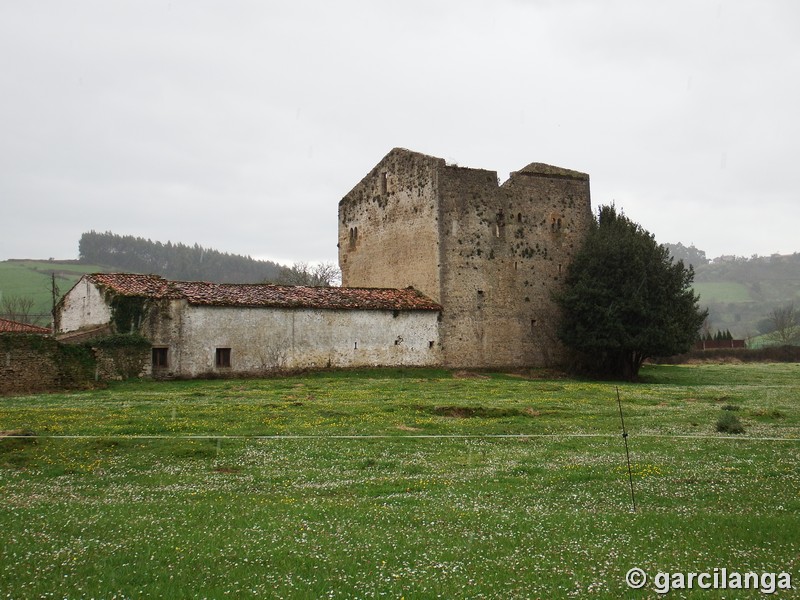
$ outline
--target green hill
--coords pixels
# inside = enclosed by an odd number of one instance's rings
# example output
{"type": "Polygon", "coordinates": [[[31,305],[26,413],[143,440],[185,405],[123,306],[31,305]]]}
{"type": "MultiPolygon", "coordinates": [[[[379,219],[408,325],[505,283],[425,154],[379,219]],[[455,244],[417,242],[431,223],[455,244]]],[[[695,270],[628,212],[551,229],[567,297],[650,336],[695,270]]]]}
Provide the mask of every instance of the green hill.
{"type": "Polygon", "coordinates": [[[107,272],[112,269],[98,265],[82,264],[77,261],[65,260],[8,260],[0,262],[0,303],[4,297],[22,297],[31,298],[34,302],[31,314],[36,315],[35,322],[45,326],[51,321],[53,275],[55,275],[55,281],[59,297],[71,288],[84,273],[107,272]]]}
{"type": "Polygon", "coordinates": [[[278,281],[296,273],[296,267],[288,267],[269,261],[257,260],[250,257],[225,253],[196,244],[192,245],[155,242],[144,238],[91,231],[82,235],[79,244],[79,260],[42,260],[20,259],[0,262],[0,316],[16,320],[26,320],[42,325],[50,324],[53,299],[53,281],[55,280],[57,299],[73,287],[83,274],[97,272],[154,273],[171,279],[212,281],[230,283],[253,283],[265,281],[278,281]],[[19,298],[32,301],[34,305],[22,315],[18,307],[8,307],[8,300],[19,298]]]}
{"type": "Polygon", "coordinates": [[[790,255],[778,255],[767,257],[753,257],[748,259],[740,257],[723,257],[706,264],[695,265],[696,274],[694,288],[700,296],[700,305],[709,308],[711,330],[729,330],[737,338],[753,338],[768,332],[769,316],[774,309],[792,304],[800,305],[800,254],[790,255]]]}
{"type": "Polygon", "coordinates": [[[735,282],[720,281],[716,282],[698,282],[693,285],[695,292],[700,295],[703,301],[709,303],[744,303],[753,301],[750,291],[746,285],[735,282]]]}

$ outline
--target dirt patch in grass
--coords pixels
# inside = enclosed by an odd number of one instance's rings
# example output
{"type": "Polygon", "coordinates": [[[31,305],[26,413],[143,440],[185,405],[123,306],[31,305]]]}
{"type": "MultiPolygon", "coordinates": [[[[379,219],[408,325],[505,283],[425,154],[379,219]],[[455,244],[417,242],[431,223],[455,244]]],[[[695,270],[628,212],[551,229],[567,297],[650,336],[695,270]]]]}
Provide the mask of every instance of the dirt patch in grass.
{"type": "Polygon", "coordinates": [[[543,380],[564,379],[568,378],[568,374],[560,370],[545,368],[540,368],[538,369],[528,369],[503,373],[509,377],[530,380],[543,380]]]}
{"type": "Polygon", "coordinates": [[[4,430],[0,432],[0,439],[7,437],[17,438],[22,437],[34,437],[37,435],[33,432],[28,430],[4,430]]]}
{"type": "Polygon", "coordinates": [[[16,468],[23,468],[27,466],[30,460],[29,454],[26,450],[37,443],[37,438],[35,433],[27,430],[6,430],[0,432],[0,466],[6,466],[16,468]]]}
{"type": "Polygon", "coordinates": [[[415,409],[437,416],[453,418],[498,418],[522,416],[536,416],[529,412],[532,409],[502,408],[478,406],[466,406],[450,405],[448,406],[419,406],[415,409]]]}
{"type": "Polygon", "coordinates": [[[471,371],[459,370],[461,371],[454,371],[452,375],[454,379],[489,379],[490,377],[484,374],[471,371]]]}
{"type": "Polygon", "coordinates": [[[402,431],[406,431],[413,432],[420,431],[423,429],[419,428],[410,426],[403,424],[401,424],[396,426],[397,429],[402,431]]]}
{"type": "Polygon", "coordinates": [[[239,473],[241,469],[237,467],[226,467],[217,467],[213,469],[214,472],[224,474],[235,474],[239,473]]]}
{"type": "Polygon", "coordinates": [[[756,409],[750,411],[751,415],[755,417],[767,418],[774,419],[781,419],[785,418],[785,414],[779,410],[775,409],[770,410],[768,409],[756,409]]]}

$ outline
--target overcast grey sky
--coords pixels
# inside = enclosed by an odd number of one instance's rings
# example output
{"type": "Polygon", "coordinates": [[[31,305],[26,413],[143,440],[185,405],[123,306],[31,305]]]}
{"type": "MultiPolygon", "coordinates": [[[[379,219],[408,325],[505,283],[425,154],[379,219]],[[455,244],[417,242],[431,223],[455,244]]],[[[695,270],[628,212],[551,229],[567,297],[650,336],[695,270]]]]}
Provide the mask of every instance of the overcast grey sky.
{"type": "Polygon", "coordinates": [[[213,1],[5,0],[0,5],[0,192],[3,207],[0,258],[77,258],[79,235],[91,229],[205,246],[280,261],[336,261],[337,202],[394,146],[406,147],[467,166],[497,170],[500,179],[531,162],[543,162],[590,173],[594,205],[613,202],[663,242],[693,243],[713,256],[799,252],[800,64],[800,3],[790,0],[591,0],[213,1]]]}

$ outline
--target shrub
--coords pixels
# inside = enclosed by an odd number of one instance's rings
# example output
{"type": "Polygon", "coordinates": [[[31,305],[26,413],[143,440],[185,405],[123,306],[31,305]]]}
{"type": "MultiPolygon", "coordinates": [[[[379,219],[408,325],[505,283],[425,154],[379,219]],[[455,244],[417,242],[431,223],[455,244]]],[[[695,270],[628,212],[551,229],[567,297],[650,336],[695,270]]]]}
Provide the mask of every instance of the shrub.
{"type": "Polygon", "coordinates": [[[744,427],[736,415],[729,411],[723,411],[716,423],[716,431],[723,433],[737,434],[744,433],[744,427]]]}

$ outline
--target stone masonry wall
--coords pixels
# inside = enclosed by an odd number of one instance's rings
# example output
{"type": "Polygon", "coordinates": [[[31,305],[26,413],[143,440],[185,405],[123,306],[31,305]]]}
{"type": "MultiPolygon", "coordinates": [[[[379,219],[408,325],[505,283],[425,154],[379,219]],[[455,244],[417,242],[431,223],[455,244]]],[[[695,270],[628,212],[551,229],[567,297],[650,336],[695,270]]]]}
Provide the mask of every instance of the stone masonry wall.
{"type": "Polygon", "coordinates": [[[370,287],[403,288],[412,286],[438,303],[440,297],[438,217],[436,182],[438,169],[445,164],[443,160],[395,148],[351,191],[339,202],[339,262],[342,273],[342,285],[346,287],[370,287]]]}
{"type": "Polygon", "coordinates": [[[496,172],[447,166],[442,171],[438,180],[441,207],[440,232],[442,243],[441,267],[443,316],[441,326],[441,334],[446,366],[480,367],[512,365],[513,339],[519,337],[516,330],[514,299],[508,292],[511,283],[505,241],[506,230],[503,224],[504,203],[499,193],[496,172]]]}
{"type": "Polygon", "coordinates": [[[559,312],[551,296],[561,287],[566,268],[588,230],[591,219],[588,175],[535,163],[512,175],[501,187],[497,186],[495,172],[447,167],[440,177],[443,301],[442,340],[446,364],[451,366],[502,367],[544,366],[557,363],[564,355],[556,334],[559,312]]]}
{"type": "Polygon", "coordinates": [[[560,289],[568,265],[586,235],[592,219],[588,174],[535,163],[515,173],[500,187],[495,171],[447,166],[443,160],[396,148],[340,203],[340,259],[344,285],[391,287],[414,286],[443,305],[440,332],[444,365],[452,367],[517,367],[546,366],[560,362],[564,352],[555,335],[560,314],[551,296],[560,289]],[[349,246],[349,228],[366,222],[375,245],[349,246]],[[388,197],[382,201],[380,193],[385,172],[388,197]],[[421,211],[420,198],[427,209],[421,211]]]}
{"type": "Polygon", "coordinates": [[[51,338],[38,335],[14,334],[0,334],[0,394],[29,393],[87,386],[94,382],[95,370],[94,357],[89,349],[79,346],[66,346],[51,338]]]}

